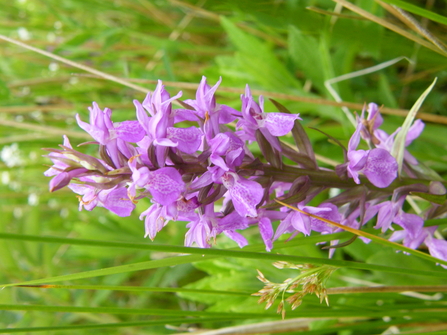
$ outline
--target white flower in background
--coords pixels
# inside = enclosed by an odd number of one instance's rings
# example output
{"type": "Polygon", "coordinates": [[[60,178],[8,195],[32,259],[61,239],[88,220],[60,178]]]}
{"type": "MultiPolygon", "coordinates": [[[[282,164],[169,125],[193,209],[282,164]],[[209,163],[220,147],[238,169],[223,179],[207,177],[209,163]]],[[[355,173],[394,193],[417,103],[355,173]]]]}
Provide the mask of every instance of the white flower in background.
{"type": "Polygon", "coordinates": [[[14,143],[8,146],[4,146],[2,150],[0,152],[0,159],[10,168],[22,165],[24,162],[23,158],[21,157],[21,153],[17,143],[14,143]]]}

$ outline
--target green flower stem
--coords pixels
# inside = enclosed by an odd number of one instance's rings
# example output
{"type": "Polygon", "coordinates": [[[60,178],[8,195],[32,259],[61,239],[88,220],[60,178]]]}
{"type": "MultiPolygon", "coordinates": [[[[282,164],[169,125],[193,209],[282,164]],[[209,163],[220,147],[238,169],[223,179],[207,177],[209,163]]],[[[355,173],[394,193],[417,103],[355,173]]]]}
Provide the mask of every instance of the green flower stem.
{"type": "MultiPolygon", "coordinates": [[[[292,182],[297,178],[301,176],[308,176],[310,179],[313,185],[347,189],[360,186],[351,179],[343,180],[333,171],[304,169],[285,165],[280,169],[265,164],[262,168],[265,176],[272,177],[275,181],[292,182]]],[[[396,179],[391,185],[385,188],[379,188],[373,185],[364,177],[360,177],[362,184],[368,187],[369,190],[380,191],[386,193],[392,194],[395,189],[402,186],[417,184],[429,185],[432,180],[407,178],[396,179]]],[[[447,182],[441,182],[446,185],[447,182]]]]}

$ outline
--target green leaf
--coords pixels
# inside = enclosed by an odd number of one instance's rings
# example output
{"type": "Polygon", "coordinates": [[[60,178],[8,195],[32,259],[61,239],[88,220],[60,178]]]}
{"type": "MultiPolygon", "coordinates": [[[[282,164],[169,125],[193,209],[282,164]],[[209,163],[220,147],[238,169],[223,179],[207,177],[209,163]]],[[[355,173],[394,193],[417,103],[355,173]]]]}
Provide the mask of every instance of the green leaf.
{"type": "Polygon", "coordinates": [[[65,49],[70,48],[78,48],[89,40],[92,39],[92,33],[90,32],[83,32],[85,33],[80,33],[65,41],[56,47],[55,52],[58,52],[65,49]]]}
{"type": "Polygon", "coordinates": [[[320,46],[318,40],[310,34],[306,34],[294,27],[290,25],[289,30],[288,44],[289,48],[288,51],[297,68],[304,73],[305,79],[311,80],[313,85],[314,85],[319,89],[320,93],[326,93],[327,91],[324,85],[325,77],[323,62],[321,58],[320,46]]]}
{"type": "Polygon", "coordinates": [[[266,88],[278,90],[285,90],[290,91],[294,89],[301,90],[302,86],[298,80],[294,78],[283,64],[272,51],[270,47],[265,43],[243,31],[225,17],[221,15],[220,21],[227,34],[229,39],[238,51],[236,58],[239,66],[239,70],[251,75],[255,78],[257,82],[266,88]]]}
{"type": "Polygon", "coordinates": [[[120,42],[125,35],[125,31],[121,28],[117,28],[109,30],[104,34],[104,42],[103,46],[105,49],[109,49],[117,43],[120,42]]]}
{"type": "Polygon", "coordinates": [[[442,205],[445,203],[446,199],[446,195],[436,195],[427,193],[419,192],[410,192],[411,195],[415,195],[420,197],[426,200],[437,204],[442,205]]]}
{"type": "Polygon", "coordinates": [[[403,162],[405,150],[405,143],[408,131],[412,124],[415,117],[421,106],[423,102],[434,86],[437,79],[435,78],[433,82],[423,93],[415,103],[408,114],[404,122],[400,131],[396,136],[391,153],[395,157],[398,164],[398,174],[400,175],[401,173],[403,162]]]}

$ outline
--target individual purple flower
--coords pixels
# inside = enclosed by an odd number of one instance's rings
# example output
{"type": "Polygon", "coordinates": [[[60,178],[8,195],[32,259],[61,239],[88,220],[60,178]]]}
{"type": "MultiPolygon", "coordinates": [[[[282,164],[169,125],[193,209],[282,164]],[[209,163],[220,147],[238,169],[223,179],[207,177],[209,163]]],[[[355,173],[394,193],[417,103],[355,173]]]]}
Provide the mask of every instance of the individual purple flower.
{"type": "MultiPolygon", "coordinates": [[[[59,152],[50,152],[47,156],[52,160],[53,164],[54,165],[44,172],[44,175],[48,177],[53,176],[60,174],[61,171],[65,171],[65,169],[70,168],[70,165],[65,161],[65,157],[66,158],[64,154],[59,152]]],[[[69,149],[73,149],[71,144],[67,136],[65,135],[64,134],[63,139],[64,139],[63,146],[69,149]]]]}
{"type": "Polygon", "coordinates": [[[198,215],[197,219],[192,221],[185,226],[189,229],[185,235],[185,246],[191,246],[195,243],[201,248],[208,248],[211,246],[209,242],[212,229],[210,222],[206,219],[208,218],[198,215]]]}
{"type": "Polygon", "coordinates": [[[245,95],[241,95],[242,105],[242,119],[238,121],[237,126],[238,129],[242,129],[241,136],[244,140],[256,141],[255,131],[259,129],[267,140],[276,150],[281,151],[281,147],[277,138],[279,136],[284,136],[292,130],[295,120],[301,120],[298,114],[276,113],[264,113],[264,101],[263,96],[259,96],[259,105],[254,101],[248,84],[245,91],[245,95]]]}
{"type": "Polygon", "coordinates": [[[382,232],[383,233],[390,229],[394,230],[391,225],[393,223],[400,225],[405,230],[407,230],[411,238],[418,235],[423,226],[423,220],[420,216],[413,214],[405,213],[402,208],[408,194],[412,192],[421,192],[425,193],[429,192],[430,187],[421,183],[398,187],[395,189],[391,200],[382,202],[376,205],[378,209],[377,223],[375,228],[381,228],[382,232]]]}
{"type": "MultiPolygon", "coordinates": [[[[395,137],[402,128],[398,128],[395,132],[389,135],[384,131],[379,129],[375,131],[375,136],[381,141],[376,145],[378,148],[382,148],[390,152],[392,151],[394,145],[394,141],[395,137]]],[[[406,138],[405,143],[405,147],[409,146],[417,137],[419,137],[423,130],[425,126],[421,119],[417,119],[409,129],[406,138]]],[[[410,164],[414,165],[418,164],[416,157],[415,159],[405,148],[404,156],[404,160],[410,164]]]]}
{"type": "Polygon", "coordinates": [[[145,136],[145,132],[143,128],[138,121],[124,121],[114,124],[117,138],[118,138],[126,142],[136,143],[142,140],[145,136]]]}
{"type": "Polygon", "coordinates": [[[79,126],[88,133],[100,144],[105,145],[110,141],[116,137],[116,135],[113,123],[111,120],[112,111],[108,108],[101,110],[96,102],[93,102],[93,107],[89,107],[90,114],[89,117],[90,123],[83,122],[80,118],[79,114],[75,115],[79,126]]]}
{"type": "Polygon", "coordinates": [[[229,214],[222,218],[218,219],[218,221],[216,229],[216,233],[219,234],[223,232],[225,235],[237,243],[240,248],[245,247],[248,243],[244,236],[243,236],[235,230],[243,230],[248,228],[248,222],[247,218],[240,216],[237,212],[233,211],[233,212],[229,214]]]}
{"type": "Polygon", "coordinates": [[[397,177],[398,165],[395,158],[386,150],[377,148],[370,150],[356,150],[360,140],[360,133],[364,127],[359,119],[358,125],[348,144],[348,163],[347,168],[348,176],[354,179],[357,184],[360,184],[359,173],[363,173],[373,185],[380,188],[384,188],[390,185],[394,180],[397,177]]]}
{"type": "Polygon", "coordinates": [[[144,237],[148,237],[153,241],[157,234],[169,221],[169,218],[163,215],[162,216],[162,212],[164,207],[158,204],[154,204],[145,211],[140,214],[139,219],[142,220],[144,219],[145,227],[145,233],[144,237]]]}
{"type": "MultiPolygon", "coordinates": [[[[366,120],[363,117],[363,111],[362,116],[359,121],[362,124],[360,133],[362,138],[371,144],[371,143],[377,148],[384,149],[391,153],[393,149],[394,141],[395,137],[402,128],[398,128],[393,134],[389,135],[384,131],[378,128],[383,124],[383,119],[380,113],[378,106],[372,102],[368,106],[368,116],[366,120]]],[[[421,120],[416,120],[408,131],[405,142],[405,147],[409,146],[415,138],[416,139],[422,132],[425,125],[421,120]]],[[[404,158],[409,164],[418,165],[417,160],[405,149],[404,158]]]]}
{"type": "Polygon", "coordinates": [[[202,214],[196,214],[196,217],[185,227],[189,228],[189,229],[185,236],[185,246],[191,246],[195,243],[202,248],[206,248],[210,247],[210,240],[215,239],[216,235],[216,228],[218,224],[218,219],[214,210],[214,203],[205,206],[202,214]]]}
{"type": "Polygon", "coordinates": [[[193,199],[187,200],[183,198],[175,202],[168,205],[162,205],[155,203],[140,215],[140,219],[145,221],[145,237],[149,237],[153,241],[156,235],[169,221],[186,220],[190,221],[195,219],[197,215],[194,211],[199,205],[195,197],[193,199]]]}
{"type": "Polygon", "coordinates": [[[264,192],[262,186],[256,182],[245,179],[233,172],[225,172],[222,178],[222,183],[228,190],[229,196],[232,201],[236,211],[243,217],[257,217],[257,211],[256,206],[259,204],[263,197],[264,192]]]}
{"type": "Polygon", "coordinates": [[[175,97],[170,97],[169,93],[165,90],[161,81],[159,80],[156,88],[153,93],[148,93],[148,94],[141,105],[137,100],[133,100],[136,107],[137,119],[149,138],[149,142],[156,146],[156,154],[158,166],[163,167],[165,164],[166,152],[168,147],[177,147],[178,143],[170,138],[168,138],[168,128],[173,127],[175,114],[172,110],[172,101],[181,97],[182,93],[180,91],[175,97]],[[151,116],[150,118],[147,114],[147,111],[151,116]]]}
{"type": "MultiPolygon", "coordinates": [[[[424,243],[428,246],[429,251],[432,256],[442,260],[447,261],[447,241],[442,239],[435,239],[430,235],[425,239],[424,243]]],[[[447,266],[442,264],[441,266],[447,269],[447,266]]]]}
{"type": "Polygon", "coordinates": [[[151,171],[146,167],[137,168],[137,161],[136,157],[132,157],[129,161],[129,166],[132,172],[132,177],[133,181],[129,187],[128,193],[130,198],[133,199],[136,193],[136,186],[143,188],[150,192],[155,202],[162,205],[169,205],[178,200],[185,189],[185,185],[179,172],[174,167],[166,167],[153,171],[151,171]]]}
{"type": "Polygon", "coordinates": [[[362,110],[362,115],[358,121],[362,125],[360,133],[361,137],[371,146],[373,144],[375,145],[381,142],[376,138],[375,131],[381,126],[383,122],[383,118],[380,113],[379,108],[376,103],[369,103],[367,108],[368,116],[365,120],[364,115],[365,109],[362,110]]]}
{"type": "Polygon", "coordinates": [[[144,135],[144,130],[137,121],[126,121],[115,124],[111,121],[111,117],[112,111],[106,107],[103,112],[95,101],[93,107],[89,107],[90,115],[90,123],[83,122],[80,118],[78,113],[76,116],[78,125],[87,132],[101,145],[105,147],[105,154],[109,157],[115,168],[120,168],[125,166],[126,161],[136,152],[132,152],[133,148],[126,143],[131,142],[135,143],[143,139],[144,135]],[[121,148],[124,152],[120,151],[121,148]]]}
{"type": "MultiPolygon", "coordinates": [[[[419,216],[415,214],[411,214],[400,211],[398,215],[394,218],[393,222],[397,224],[402,227],[405,232],[404,245],[414,249],[418,248],[420,244],[424,241],[425,237],[423,231],[424,220],[419,216]]],[[[391,242],[393,239],[393,235],[390,238],[391,242]]],[[[394,234],[398,232],[392,233],[394,234]]]]}
{"type": "Polygon", "coordinates": [[[136,206],[132,202],[127,195],[127,188],[116,186],[110,189],[99,189],[87,184],[72,184],[74,183],[68,185],[69,188],[76,193],[81,195],[79,210],[85,209],[89,211],[96,207],[104,207],[117,215],[122,217],[129,216],[136,206]]]}
{"type": "Polygon", "coordinates": [[[428,236],[433,234],[436,227],[423,228],[423,224],[424,222],[422,218],[415,214],[403,213],[396,218],[396,223],[400,225],[404,229],[396,231],[390,236],[389,241],[395,242],[403,240],[403,245],[409,248],[413,249],[417,249],[424,241],[428,236]]]}
{"type": "Polygon", "coordinates": [[[272,222],[285,219],[287,215],[287,213],[283,211],[278,211],[268,210],[261,208],[257,210],[257,216],[252,218],[253,217],[247,217],[249,225],[257,225],[262,239],[266,247],[266,250],[270,252],[273,247],[273,241],[277,239],[276,235],[274,233],[272,222]]]}
{"type": "Polygon", "coordinates": [[[203,133],[199,128],[195,127],[183,128],[169,127],[167,130],[167,138],[177,144],[177,149],[185,153],[189,154],[193,154],[199,149],[202,144],[203,133]]]}
{"type": "Polygon", "coordinates": [[[103,161],[88,155],[84,154],[73,149],[67,137],[64,135],[64,145],[61,145],[62,149],[44,149],[51,152],[48,156],[53,162],[53,166],[44,173],[47,176],[54,176],[49,185],[51,192],[58,190],[69,184],[74,179],[78,179],[84,182],[93,182],[98,184],[101,189],[109,189],[117,185],[121,182],[118,177],[117,179],[112,175],[107,175],[115,169],[103,161]],[[82,179],[87,177],[90,179],[82,179]]]}
{"type": "Polygon", "coordinates": [[[210,140],[208,142],[211,151],[210,160],[212,163],[226,171],[230,171],[230,168],[234,170],[235,168],[241,164],[245,155],[245,150],[244,142],[235,135],[229,132],[220,133],[210,140]]]}
{"type": "MultiPolygon", "coordinates": [[[[274,237],[275,240],[284,233],[288,233],[293,232],[292,238],[299,232],[303,233],[305,235],[310,235],[311,231],[316,231],[322,234],[329,234],[334,232],[337,228],[325,222],[297,211],[292,210],[288,214],[281,222],[274,237]]],[[[317,207],[309,206],[305,206],[302,204],[298,204],[298,209],[322,218],[339,223],[341,220],[341,216],[336,206],[330,203],[323,203],[317,207]]]]}
{"type": "Polygon", "coordinates": [[[378,213],[377,222],[375,227],[376,229],[381,228],[382,233],[386,232],[389,229],[393,229],[391,226],[396,216],[401,208],[404,201],[405,197],[401,197],[398,201],[386,201],[380,204],[378,213]]]}
{"type": "Polygon", "coordinates": [[[68,172],[62,171],[58,174],[51,180],[49,184],[49,188],[50,192],[53,192],[58,190],[68,185],[72,180],[72,179],[78,177],[83,176],[90,170],[88,170],[84,168],[80,168],[76,169],[68,170],[66,171],[68,172]]]}
{"type": "Polygon", "coordinates": [[[186,103],[194,108],[196,114],[200,119],[204,120],[203,129],[207,140],[211,139],[215,136],[220,133],[219,124],[226,124],[231,122],[241,115],[240,112],[228,106],[217,104],[214,95],[222,80],[222,78],[211,88],[207,83],[207,79],[203,76],[196,93],[196,100],[185,100],[186,103]]]}
{"type": "MultiPolygon", "coordinates": [[[[53,161],[53,166],[43,173],[47,177],[54,176],[49,184],[49,188],[50,192],[56,191],[66,186],[70,183],[73,178],[83,175],[90,170],[83,167],[75,161],[71,166],[67,159],[66,154],[62,151],[63,152],[52,152],[47,156],[53,161]]],[[[64,135],[64,141],[63,146],[69,149],[73,149],[67,136],[64,135]]]]}

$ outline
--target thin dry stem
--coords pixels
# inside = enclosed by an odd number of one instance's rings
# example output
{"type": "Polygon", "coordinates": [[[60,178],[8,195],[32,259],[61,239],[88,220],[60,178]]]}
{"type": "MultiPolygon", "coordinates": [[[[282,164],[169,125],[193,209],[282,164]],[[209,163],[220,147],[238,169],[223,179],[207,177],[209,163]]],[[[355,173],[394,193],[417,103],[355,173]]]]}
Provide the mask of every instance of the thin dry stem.
{"type": "Polygon", "coordinates": [[[59,128],[47,126],[42,126],[34,124],[19,122],[8,120],[0,120],[0,125],[5,126],[23,129],[34,131],[42,132],[48,134],[56,135],[61,136],[66,135],[73,138],[86,139],[91,139],[91,136],[89,134],[82,132],[66,130],[66,129],[59,128]]]}
{"type": "Polygon", "coordinates": [[[438,48],[447,54],[447,50],[446,46],[429,31],[426,29],[410,14],[398,7],[393,5],[390,5],[381,1],[377,0],[380,5],[405,24],[411,29],[422,36],[438,48]]]}
{"type": "Polygon", "coordinates": [[[122,79],[87,66],[82,64],[77,63],[49,52],[36,48],[27,44],[0,34],[0,39],[40,54],[53,59],[60,62],[96,75],[98,76],[128,87],[140,92],[147,93],[151,91],[141,86],[136,85],[126,81],[122,79]]]}
{"type": "MultiPolygon", "coordinates": [[[[257,95],[261,95],[272,98],[277,99],[315,104],[338,107],[348,107],[348,108],[360,111],[363,109],[364,104],[342,101],[344,102],[338,102],[321,98],[305,97],[276,92],[253,89],[252,94],[257,95]]],[[[442,124],[447,124],[447,117],[426,113],[422,113],[418,112],[418,118],[424,121],[442,124]]],[[[180,82],[163,81],[164,86],[173,87],[180,89],[188,89],[193,90],[197,89],[198,85],[190,83],[180,82]]],[[[409,111],[406,109],[398,109],[385,107],[381,107],[380,112],[384,114],[406,117],[409,111]]],[[[219,86],[219,92],[231,93],[240,95],[244,93],[244,89],[231,87],[219,86]]],[[[156,84],[157,80],[135,79],[127,79],[128,81],[133,82],[156,84]]],[[[103,78],[97,76],[87,75],[80,75],[84,77],[103,78]]]]}

